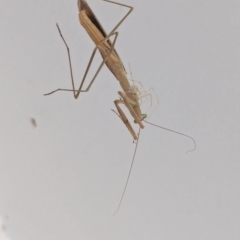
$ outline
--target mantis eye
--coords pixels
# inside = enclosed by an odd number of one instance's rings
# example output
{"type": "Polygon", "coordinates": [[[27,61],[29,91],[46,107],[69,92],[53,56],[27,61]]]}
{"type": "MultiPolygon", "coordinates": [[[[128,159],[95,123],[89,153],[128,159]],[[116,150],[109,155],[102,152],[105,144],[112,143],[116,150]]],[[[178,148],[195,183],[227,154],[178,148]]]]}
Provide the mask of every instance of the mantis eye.
{"type": "MultiPolygon", "coordinates": [[[[147,114],[142,114],[141,117],[141,121],[147,118],[147,114]]],[[[134,121],[135,125],[137,122],[135,119],[134,121]]]]}

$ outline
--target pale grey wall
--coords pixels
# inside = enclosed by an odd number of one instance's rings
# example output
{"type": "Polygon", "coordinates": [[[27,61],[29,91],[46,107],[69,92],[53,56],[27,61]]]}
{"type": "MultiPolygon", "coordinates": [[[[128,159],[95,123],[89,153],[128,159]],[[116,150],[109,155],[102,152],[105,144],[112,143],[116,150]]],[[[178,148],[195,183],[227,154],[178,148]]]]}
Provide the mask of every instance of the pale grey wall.
{"type": "MultiPolygon", "coordinates": [[[[5,226],[12,240],[56,240],[71,239],[100,240],[125,239],[214,240],[239,240],[240,236],[239,146],[240,90],[240,2],[236,0],[225,1],[221,0],[145,1],[129,0],[124,2],[136,8],[119,30],[120,34],[116,47],[126,67],[130,62],[134,78],[148,88],[153,87],[161,103],[148,121],[192,135],[197,143],[196,151],[186,155],[185,151],[192,147],[192,142],[186,138],[148,126],[142,131],[135,163],[128,188],[119,213],[113,217],[122,193],[134,149],[131,137],[125,127],[110,109],[114,107],[113,101],[118,98],[119,86],[113,76],[105,67],[88,93],[75,100],[70,93],[58,93],[45,98],[42,94],[60,87],[71,87],[66,51],[55,26],[57,21],[71,49],[75,79],[79,83],[94,46],[78,21],[77,1],[59,1],[53,0],[31,1],[27,0],[13,1],[0,0],[0,174],[0,215],[7,218],[5,226]],[[37,128],[32,127],[30,120],[33,116],[37,122],[37,128]]],[[[108,32],[127,10],[98,0],[88,0],[90,5],[108,32]]]]}

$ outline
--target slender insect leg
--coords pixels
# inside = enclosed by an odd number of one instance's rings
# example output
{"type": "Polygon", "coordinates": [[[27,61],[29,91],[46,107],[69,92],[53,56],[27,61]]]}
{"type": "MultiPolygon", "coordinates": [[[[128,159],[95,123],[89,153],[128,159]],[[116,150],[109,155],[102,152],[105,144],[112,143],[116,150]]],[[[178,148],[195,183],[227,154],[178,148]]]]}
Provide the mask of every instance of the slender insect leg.
{"type": "Polygon", "coordinates": [[[62,38],[67,49],[68,54],[69,64],[71,76],[71,80],[73,89],[58,89],[43,95],[49,95],[58,91],[72,91],[74,95],[74,97],[76,100],[79,96],[81,91],[82,92],[88,92],[90,88],[97,76],[107,59],[111,54],[113,50],[118,36],[118,32],[115,32],[110,34],[105,38],[100,42],[102,42],[108,39],[112,36],[115,35],[115,37],[111,46],[111,48],[108,54],[103,60],[95,74],[93,78],[88,86],[85,90],[82,90],[82,88],[89,70],[96,52],[98,48],[97,49],[97,45],[94,49],[87,67],[81,83],[79,88],[77,91],[75,88],[73,75],[71,62],[70,51],[68,46],[66,42],[61,33],[59,26],[57,25],[61,38],[62,38]]]}
{"type": "Polygon", "coordinates": [[[119,22],[112,30],[109,34],[109,35],[116,31],[116,30],[128,16],[133,10],[134,8],[130,6],[116,2],[107,0],[102,0],[104,1],[118,5],[123,6],[131,9],[128,11],[128,12],[119,22]]]}
{"type": "Polygon", "coordinates": [[[125,103],[121,100],[115,100],[114,102],[116,107],[119,114],[119,116],[130,132],[134,139],[135,140],[139,139],[138,138],[136,134],[129,121],[120,107],[119,104],[123,104],[125,103]]]}
{"type": "Polygon", "coordinates": [[[150,117],[153,112],[154,112],[157,107],[159,103],[159,100],[153,88],[150,88],[150,89],[146,91],[142,91],[139,97],[139,99],[147,98],[150,97],[150,105],[146,111],[146,113],[148,113],[148,117],[150,117]],[[156,97],[155,98],[154,104],[155,104],[154,108],[151,111],[150,110],[152,108],[153,104],[153,98],[152,96],[156,97]],[[150,113],[149,112],[150,111],[150,113]]]}
{"type": "MultiPolygon", "coordinates": [[[[82,87],[85,80],[85,78],[87,74],[88,73],[85,73],[84,78],[82,81],[81,86],[80,84],[79,90],[76,97],[77,99],[81,91],[82,92],[88,92],[97,76],[103,66],[114,49],[115,44],[118,36],[118,32],[113,32],[115,33],[112,33],[102,40],[101,43],[107,40],[112,36],[115,35],[115,37],[111,46],[111,48],[108,54],[103,60],[95,74],[93,78],[86,89],[85,90],[81,90],[82,87]]],[[[97,45],[95,48],[97,49],[97,45]]]]}
{"type": "Polygon", "coordinates": [[[125,95],[125,94],[119,91],[118,92],[118,93],[121,97],[122,98],[125,105],[128,109],[130,113],[134,119],[139,125],[143,130],[144,126],[141,121],[141,120],[137,115],[135,111],[133,109],[128,101],[128,100],[125,95]]]}

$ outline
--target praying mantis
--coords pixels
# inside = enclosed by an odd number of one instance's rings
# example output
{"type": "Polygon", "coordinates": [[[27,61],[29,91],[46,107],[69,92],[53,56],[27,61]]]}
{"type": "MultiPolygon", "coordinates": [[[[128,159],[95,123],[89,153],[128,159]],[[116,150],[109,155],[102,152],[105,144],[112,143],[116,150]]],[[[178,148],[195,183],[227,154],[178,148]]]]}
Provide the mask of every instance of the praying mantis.
{"type": "Polygon", "coordinates": [[[130,132],[134,140],[138,140],[138,137],[123,111],[122,110],[119,105],[124,104],[127,108],[137,124],[142,128],[144,127],[141,121],[147,117],[147,114],[142,114],[141,109],[139,103],[140,98],[150,95],[146,94],[141,95],[136,85],[130,85],[128,80],[126,71],[122,62],[117,52],[114,47],[118,36],[118,32],[116,30],[132,11],[133,7],[123,4],[107,0],[102,0],[108,2],[129,8],[129,10],[127,13],[108,35],[106,33],[91,9],[85,0],[78,0],[79,17],[80,23],[85,29],[96,46],[93,51],[81,83],[79,88],[77,91],[75,88],[70,57],[70,52],[68,47],[61,33],[59,26],[57,25],[60,34],[67,48],[68,53],[71,76],[72,86],[73,90],[67,89],[58,89],[45,95],[51,94],[57,91],[73,91],[74,98],[77,99],[81,92],[88,92],[97,76],[104,64],[106,65],[116,78],[118,80],[123,91],[119,91],[120,99],[114,101],[116,107],[120,118],[126,126],[130,132]],[[99,51],[103,59],[88,87],[84,91],[82,88],[91,65],[97,50],[99,51]],[[111,42],[110,37],[114,36],[113,42],[111,42]]]}
{"type": "Polygon", "coordinates": [[[78,0],[79,18],[80,23],[86,31],[96,46],[93,51],[86,69],[81,83],[78,89],[76,91],[73,75],[69,48],[64,38],[58,25],[57,26],[60,35],[67,49],[70,71],[71,77],[72,89],[64,89],[60,88],[44,95],[49,95],[58,91],[69,91],[73,92],[74,98],[77,99],[81,92],[88,92],[104,64],[105,64],[115,77],[119,83],[123,91],[118,91],[120,98],[114,101],[117,111],[116,113],[128,129],[134,140],[137,141],[130,169],[124,190],[116,213],[117,213],[120,207],[128,182],[131,172],[138,144],[140,133],[140,129],[144,129],[143,121],[157,127],[191,138],[194,143],[194,151],[196,146],[195,141],[193,138],[185,134],[169,129],[150,123],[145,120],[148,114],[142,113],[140,105],[140,100],[151,95],[149,92],[141,92],[135,84],[131,85],[128,80],[126,71],[122,62],[115,48],[115,44],[119,33],[116,31],[133,10],[133,7],[108,0],[102,0],[104,1],[128,8],[130,9],[127,13],[112,30],[108,35],[85,0],[78,0]],[[99,51],[103,59],[92,79],[86,89],[82,88],[97,50],[99,51]],[[139,131],[137,134],[133,128],[120,106],[121,103],[126,107],[133,118],[135,123],[139,125],[139,131]],[[110,37],[114,37],[113,41],[110,40],[110,37]]]}

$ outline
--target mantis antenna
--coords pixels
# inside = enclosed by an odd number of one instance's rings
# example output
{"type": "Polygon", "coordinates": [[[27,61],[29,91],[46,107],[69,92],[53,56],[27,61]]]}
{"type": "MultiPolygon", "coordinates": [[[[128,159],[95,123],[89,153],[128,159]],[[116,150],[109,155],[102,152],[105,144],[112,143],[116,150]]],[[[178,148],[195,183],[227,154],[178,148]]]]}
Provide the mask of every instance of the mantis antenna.
{"type": "MultiPolygon", "coordinates": [[[[125,194],[126,189],[129,181],[133,165],[135,158],[136,153],[139,141],[140,133],[140,128],[139,126],[138,137],[136,141],[136,144],[134,152],[132,161],[128,175],[123,192],[118,206],[117,210],[114,214],[113,216],[115,216],[118,212],[120,208],[123,198],[125,194]]],[[[196,143],[194,139],[188,135],[178,132],[174,130],[169,129],[155,124],[149,122],[145,120],[142,120],[152,126],[160,128],[177,134],[190,138],[192,140],[194,144],[194,148],[191,150],[189,150],[185,153],[187,154],[189,152],[193,152],[196,148],[196,143]]],[[[113,113],[114,112],[121,118],[117,112],[112,109],[113,113]]]]}
{"type": "Polygon", "coordinates": [[[155,124],[149,122],[145,120],[142,120],[145,122],[149,124],[150,125],[163,129],[168,131],[173,132],[180,135],[190,138],[193,142],[194,144],[194,148],[191,150],[189,150],[185,153],[187,154],[189,152],[193,152],[196,148],[196,144],[195,140],[191,137],[185,134],[178,132],[174,130],[169,129],[155,124]]]}
{"type": "Polygon", "coordinates": [[[138,134],[138,139],[137,139],[135,148],[133,157],[132,161],[128,175],[127,180],[125,184],[125,186],[120,200],[117,210],[113,216],[115,216],[119,210],[124,196],[126,190],[130,177],[130,176],[132,169],[135,158],[136,153],[139,141],[140,133],[140,126],[139,129],[137,136],[138,134]]]}

